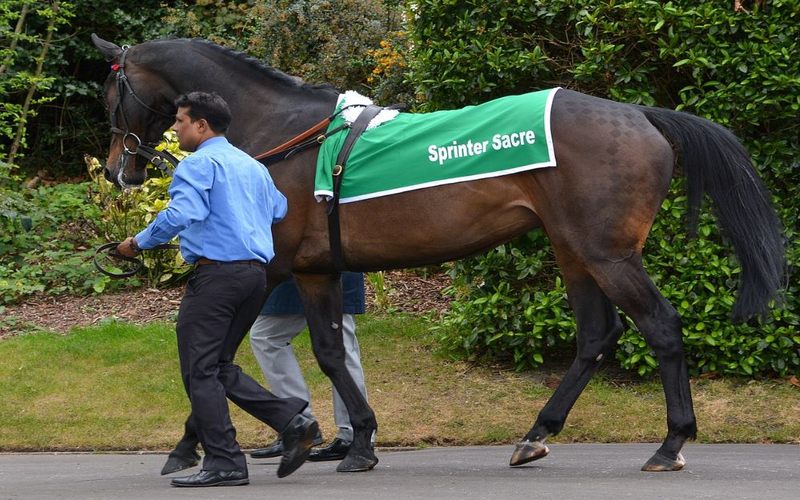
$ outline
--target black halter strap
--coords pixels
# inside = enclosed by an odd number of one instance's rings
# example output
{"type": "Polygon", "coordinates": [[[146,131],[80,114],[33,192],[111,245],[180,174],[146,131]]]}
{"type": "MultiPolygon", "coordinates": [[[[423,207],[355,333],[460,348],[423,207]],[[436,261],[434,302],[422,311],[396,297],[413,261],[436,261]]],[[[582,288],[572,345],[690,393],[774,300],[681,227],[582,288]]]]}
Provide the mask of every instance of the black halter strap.
{"type": "Polygon", "coordinates": [[[122,53],[119,60],[116,79],[118,92],[118,107],[122,110],[122,102],[123,90],[127,90],[129,95],[130,95],[142,106],[148,110],[165,117],[173,117],[173,113],[167,113],[153,108],[142,101],[134,91],[125,72],[125,61],[129,48],[128,46],[122,46],[122,53]]]}
{"type": "Polygon", "coordinates": [[[167,151],[156,151],[157,142],[144,142],[137,135],[130,131],[127,117],[123,106],[124,96],[129,95],[140,105],[146,109],[161,116],[172,118],[173,114],[155,109],[147,104],[135,93],[125,72],[125,63],[129,47],[123,45],[119,61],[113,68],[116,72],[116,83],[118,98],[115,106],[111,113],[112,126],[110,130],[113,134],[122,135],[123,155],[134,156],[141,156],[165,174],[171,176],[180,161],[167,151]],[[122,128],[114,126],[117,122],[116,118],[119,111],[122,128]],[[127,143],[132,139],[135,143],[134,149],[129,149],[127,143]]]}
{"type": "MultiPolygon", "coordinates": [[[[127,257],[116,252],[116,249],[120,242],[114,241],[105,244],[97,248],[93,257],[95,268],[103,274],[112,278],[125,278],[133,276],[144,268],[144,261],[139,257],[127,257]],[[122,270],[110,269],[104,266],[103,262],[108,262],[110,258],[114,267],[124,262],[131,266],[129,270],[122,270]]],[[[169,244],[161,244],[147,250],[155,250],[178,249],[179,245],[169,244]]]]}

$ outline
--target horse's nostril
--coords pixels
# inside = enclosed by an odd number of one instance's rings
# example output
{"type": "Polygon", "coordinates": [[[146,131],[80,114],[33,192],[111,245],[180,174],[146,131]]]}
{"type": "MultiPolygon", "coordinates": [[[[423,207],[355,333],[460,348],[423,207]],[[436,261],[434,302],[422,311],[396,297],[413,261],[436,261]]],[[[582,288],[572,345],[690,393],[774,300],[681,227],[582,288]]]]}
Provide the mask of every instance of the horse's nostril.
{"type": "Polygon", "coordinates": [[[103,174],[105,179],[110,182],[112,180],[112,176],[110,171],[106,168],[103,169],[103,174]]]}

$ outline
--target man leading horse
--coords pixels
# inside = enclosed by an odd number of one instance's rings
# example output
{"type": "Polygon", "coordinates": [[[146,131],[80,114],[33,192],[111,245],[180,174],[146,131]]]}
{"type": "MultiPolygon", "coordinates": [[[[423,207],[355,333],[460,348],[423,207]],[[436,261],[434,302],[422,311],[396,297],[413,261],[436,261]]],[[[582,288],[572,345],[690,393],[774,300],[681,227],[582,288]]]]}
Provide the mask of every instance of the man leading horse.
{"type": "Polygon", "coordinates": [[[189,278],[180,308],[176,327],[182,379],[191,404],[191,424],[196,431],[205,452],[202,470],[198,473],[172,479],[173,487],[196,487],[245,485],[249,482],[246,460],[235,438],[236,433],[228,411],[228,398],[255,417],[280,432],[284,446],[277,477],[285,477],[301,466],[308,456],[318,429],[316,421],[302,414],[309,402],[296,398],[278,398],[262,387],[233,363],[236,351],[258,315],[267,297],[266,265],[274,257],[271,224],[282,219],[287,211],[286,199],[276,188],[268,172],[248,155],[229,143],[224,136],[232,119],[227,103],[217,94],[191,92],[175,100],[177,112],[173,126],[181,148],[194,153],[179,163],[169,190],[171,202],[144,230],[120,243],[116,251],[129,257],[179,236],[182,257],[195,267],[189,278]]]}

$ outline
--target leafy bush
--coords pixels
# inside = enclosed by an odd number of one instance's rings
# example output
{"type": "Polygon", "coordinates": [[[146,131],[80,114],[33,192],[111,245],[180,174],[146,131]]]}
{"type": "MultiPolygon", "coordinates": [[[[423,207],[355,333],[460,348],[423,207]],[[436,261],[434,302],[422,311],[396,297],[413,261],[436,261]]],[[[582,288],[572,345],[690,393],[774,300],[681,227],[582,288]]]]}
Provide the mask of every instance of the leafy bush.
{"type": "MultiPolygon", "coordinates": [[[[183,279],[191,268],[183,260],[177,250],[143,252],[144,272],[126,280],[114,280],[97,272],[92,261],[96,247],[109,241],[119,241],[143,229],[168,203],[168,189],[171,177],[150,177],[141,188],[120,191],[102,177],[100,161],[87,156],[86,163],[92,181],[76,184],[61,183],[36,189],[0,190],[0,301],[0,305],[15,302],[37,293],[82,295],[144,285],[155,287],[169,286],[183,279]]],[[[179,159],[186,155],[179,150],[176,138],[170,132],[156,149],[167,149],[179,159]]]]}
{"type": "Polygon", "coordinates": [[[370,49],[367,54],[375,63],[370,75],[366,77],[366,85],[369,89],[368,94],[375,102],[383,104],[396,103],[410,104],[414,102],[414,98],[410,85],[406,82],[407,55],[408,39],[405,31],[395,31],[386,33],[385,37],[380,42],[380,48],[370,49]]]}
{"type": "Polygon", "coordinates": [[[400,22],[398,9],[385,2],[374,0],[345,0],[334,2],[327,0],[280,0],[257,2],[251,12],[252,25],[248,51],[276,68],[314,83],[329,83],[343,90],[355,90],[370,94],[369,79],[375,77],[374,69],[381,67],[376,59],[380,58],[391,43],[399,39],[396,32],[400,22]]]}
{"type": "Polygon", "coordinates": [[[10,144],[21,121],[27,120],[22,138],[26,140],[13,161],[23,175],[46,169],[55,176],[75,177],[84,174],[83,155],[88,151],[100,151],[107,146],[107,135],[98,133],[97,125],[108,120],[98,97],[101,91],[101,83],[108,73],[108,66],[91,43],[88,34],[95,32],[120,44],[132,43],[173,33],[173,28],[162,21],[163,11],[162,0],[139,0],[134,10],[112,0],[74,0],[67,2],[32,2],[28,0],[0,1],[0,74],[0,159],[5,160],[8,149],[3,142],[7,137],[10,144]],[[49,45],[45,43],[51,18],[56,30],[49,45]],[[27,91],[35,88],[27,113],[23,111],[27,91]],[[37,72],[37,65],[45,44],[48,49],[42,63],[41,73],[37,72]],[[23,21],[19,32],[13,31],[21,17],[23,21]]]}
{"type": "Polygon", "coordinates": [[[108,278],[98,275],[91,263],[92,243],[96,241],[96,229],[91,221],[99,216],[97,207],[88,201],[88,183],[76,184],[62,184],[35,189],[0,190],[0,278],[0,304],[12,303],[35,293],[59,294],[66,293],[82,294],[103,291],[109,284],[108,278]]]}
{"type": "Polygon", "coordinates": [[[99,132],[97,126],[108,120],[98,98],[109,67],[90,42],[89,34],[93,32],[120,45],[167,37],[200,37],[260,56],[280,69],[316,82],[327,81],[344,87],[370,92],[384,102],[409,101],[399,73],[383,74],[370,84],[365,80],[378,65],[370,50],[379,50],[381,39],[394,44],[401,21],[397,0],[349,0],[343,3],[324,0],[273,1],[259,0],[181,0],[173,2],[158,0],[139,0],[133,10],[113,0],[78,0],[59,2],[58,25],[38,79],[33,78],[53,2],[31,2],[27,0],[0,1],[0,164],[0,181],[10,170],[7,153],[22,116],[26,90],[36,83],[37,91],[30,103],[24,144],[14,162],[23,176],[45,169],[57,177],[84,176],[83,154],[97,154],[107,147],[107,135],[99,132]],[[13,29],[22,14],[23,5],[30,6],[20,33],[14,34],[13,29]],[[282,54],[279,59],[270,57],[276,50],[282,54]],[[23,40],[14,47],[14,39],[23,40]]]}
{"type": "Polygon", "coordinates": [[[367,93],[380,101],[393,102],[411,100],[399,70],[404,64],[401,53],[393,49],[399,47],[405,49],[403,33],[399,30],[401,19],[397,2],[376,0],[347,0],[335,2],[328,0],[260,0],[240,1],[217,1],[178,2],[174,7],[167,8],[167,19],[177,32],[185,36],[206,38],[216,43],[249,53],[280,70],[313,83],[329,83],[341,89],[352,89],[367,93]]]}
{"type": "MultiPolygon", "coordinates": [[[[770,373],[783,375],[800,372],[800,306],[796,281],[784,292],[784,305],[776,304],[762,321],[753,320],[741,325],[731,324],[730,313],[735,298],[739,269],[731,251],[723,244],[714,216],[708,212],[701,215],[697,239],[688,238],[685,229],[685,200],[682,189],[674,189],[662,206],[645,249],[645,266],[662,293],[677,309],[683,320],[683,338],[691,371],[695,374],[714,372],[749,376],[770,373]]],[[[650,374],[655,367],[653,354],[630,322],[631,327],[621,338],[617,358],[623,367],[637,371],[641,375],[650,374]]],[[[788,259],[794,267],[799,261],[798,248],[795,244],[789,250],[788,259]]],[[[786,233],[793,236],[791,228],[786,233]]]]}
{"type": "MultiPolygon", "coordinates": [[[[800,372],[800,302],[796,270],[800,261],[797,215],[800,209],[797,119],[800,103],[800,31],[800,3],[774,0],[765,11],[756,9],[752,14],[734,13],[728,2],[654,1],[593,2],[565,0],[523,2],[420,0],[408,2],[411,48],[408,74],[422,100],[420,109],[433,110],[479,103],[498,96],[560,85],[615,100],[681,109],[705,116],[731,128],[751,150],[786,227],[790,276],[784,304],[775,307],[765,319],[735,326],[728,321],[739,270],[708,212],[701,217],[698,240],[688,240],[685,227],[685,190],[677,180],[656,219],[645,249],[645,266],[667,299],[676,306],[683,319],[684,339],[692,373],[715,372],[749,376],[800,372]]],[[[574,328],[560,281],[540,271],[554,266],[552,253],[543,238],[528,236],[490,252],[454,265],[456,300],[440,334],[443,344],[458,355],[509,357],[519,370],[540,364],[547,353],[570,342],[574,328]]],[[[622,336],[617,356],[621,366],[647,376],[656,365],[653,353],[633,327],[622,336]]]]}
{"type": "Polygon", "coordinates": [[[437,330],[440,343],[451,354],[472,359],[483,356],[510,361],[519,369],[533,368],[544,362],[543,354],[549,350],[562,348],[565,343],[574,340],[575,321],[567,303],[565,286],[555,271],[555,260],[543,234],[539,232],[532,232],[507,245],[501,245],[481,258],[455,263],[451,270],[453,285],[444,291],[454,297],[450,312],[446,314],[437,330]],[[540,286],[530,287],[531,282],[540,286]]]}

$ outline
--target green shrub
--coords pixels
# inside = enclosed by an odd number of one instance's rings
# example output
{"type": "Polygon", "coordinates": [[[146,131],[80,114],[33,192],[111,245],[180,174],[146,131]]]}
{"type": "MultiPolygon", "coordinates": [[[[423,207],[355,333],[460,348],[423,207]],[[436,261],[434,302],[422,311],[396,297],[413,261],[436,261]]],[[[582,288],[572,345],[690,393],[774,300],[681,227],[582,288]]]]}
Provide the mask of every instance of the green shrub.
{"type": "MultiPolygon", "coordinates": [[[[753,320],[741,325],[731,324],[730,312],[735,299],[739,270],[731,250],[723,244],[713,215],[707,212],[701,215],[697,239],[689,239],[685,229],[685,199],[680,194],[683,188],[677,188],[663,203],[645,249],[645,266],[662,293],[677,309],[683,320],[683,338],[691,373],[696,374],[714,372],[748,376],[772,374],[783,375],[800,372],[800,304],[796,282],[792,283],[784,294],[784,304],[775,306],[763,320],[753,320]]],[[[644,375],[655,371],[654,355],[630,322],[631,328],[621,338],[617,358],[622,366],[644,375]]],[[[790,248],[788,258],[795,267],[798,262],[798,249],[796,245],[790,248]]]]}
{"type": "MultiPolygon", "coordinates": [[[[763,179],[771,190],[786,230],[790,274],[783,304],[777,305],[764,320],[733,326],[729,319],[739,272],[730,248],[724,244],[710,212],[701,217],[698,240],[688,240],[685,227],[685,202],[683,184],[677,180],[658,215],[645,248],[645,265],[657,286],[683,317],[684,340],[692,374],[714,372],[749,376],[800,373],[800,310],[797,269],[800,264],[797,214],[800,210],[800,165],[796,161],[800,147],[797,131],[800,90],[800,2],[776,0],[751,14],[734,13],[728,2],[583,1],[571,0],[516,2],[464,0],[409,0],[411,54],[408,75],[425,110],[453,108],[505,95],[558,85],[617,100],[681,109],[705,116],[733,129],[751,151],[763,179]]],[[[530,235],[485,254],[453,265],[455,302],[439,335],[444,346],[460,356],[487,356],[510,359],[518,370],[540,364],[547,354],[570,343],[574,328],[561,283],[541,270],[555,268],[553,256],[544,238],[530,235]]],[[[654,372],[655,356],[632,326],[621,338],[617,358],[622,366],[646,376],[654,372]]]]}
{"type": "Polygon", "coordinates": [[[243,1],[229,1],[178,2],[175,6],[167,8],[167,18],[177,33],[187,36],[206,38],[216,43],[246,52],[280,70],[313,83],[329,83],[343,90],[353,89],[394,103],[397,99],[410,100],[400,72],[396,72],[394,64],[387,66],[384,52],[389,45],[405,47],[403,33],[398,31],[400,26],[400,10],[394,1],[368,0],[343,0],[335,2],[328,0],[257,0],[243,1]]]}
{"type": "Polygon", "coordinates": [[[96,227],[91,221],[100,216],[97,207],[88,201],[88,183],[75,184],[60,184],[33,190],[22,188],[0,190],[0,278],[0,304],[13,303],[35,293],[59,294],[68,293],[81,294],[103,291],[109,284],[108,278],[98,275],[91,264],[92,244],[97,241],[96,227]]]}
{"type": "Polygon", "coordinates": [[[27,115],[26,142],[19,151],[14,162],[23,176],[45,169],[55,177],[75,177],[84,174],[83,155],[91,151],[100,152],[108,143],[105,134],[98,134],[98,124],[107,122],[108,117],[98,97],[102,91],[101,83],[108,72],[108,66],[90,41],[89,34],[94,32],[121,45],[133,43],[174,33],[174,28],[163,21],[164,2],[160,0],[138,0],[135,8],[129,8],[116,0],[76,0],[56,2],[33,2],[29,0],[4,0],[0,5],[0,65],[5,65],[5,71],[0,70],[0,139],[0,156],[6,158],[3,141],[7,136],[10,144],[15,129],[26,116],[23,111],[27,88],[36,87],[27,115]],[[34,77],[51,19],[55,19],[55,31],[38,78],[34,77]],[[18,34],[13,31],[23,12],[23,4],[29,7],[18,34]]]}
{"type": "Polygon", "coordinates": [[[457,262],[451,269],[453,284],[444,292],[454,297],[451,309],[444,317],[437,331],[440,345],[452,355],[473,359],[484,356],[512,362],[518,369],[534,368],[544,362],[544,353],[556,349],[562,349],[564,344],[574,339],[575,321],[567,303],[565,287],[555,271],[555,260],[543,234],[539,232],[533,232],[509,244],[500,246],[480,258],[457,262]]]}
{"type": "MultiPolygon", "coordinates": [[[[398,8],[380,0],[342,0],[335,2],[328,0],[279,0],[275,1],[257,1],[250,13],[251,22],[248,52],[263,60],[274,67],[313,83],[329,83],[342,90],[354,90],[364,93],[371,93],[374,76],[373,70],[381,66],[377,60],[382,42],[403,40],[397,33],[400,21],[398,8]]],[[[378,98],[388,97],[393,103],[397,96],[386,94],[402,93],[399,83],[395,78],[393,88],[387,92],[385,80],[378,98]]]]}

